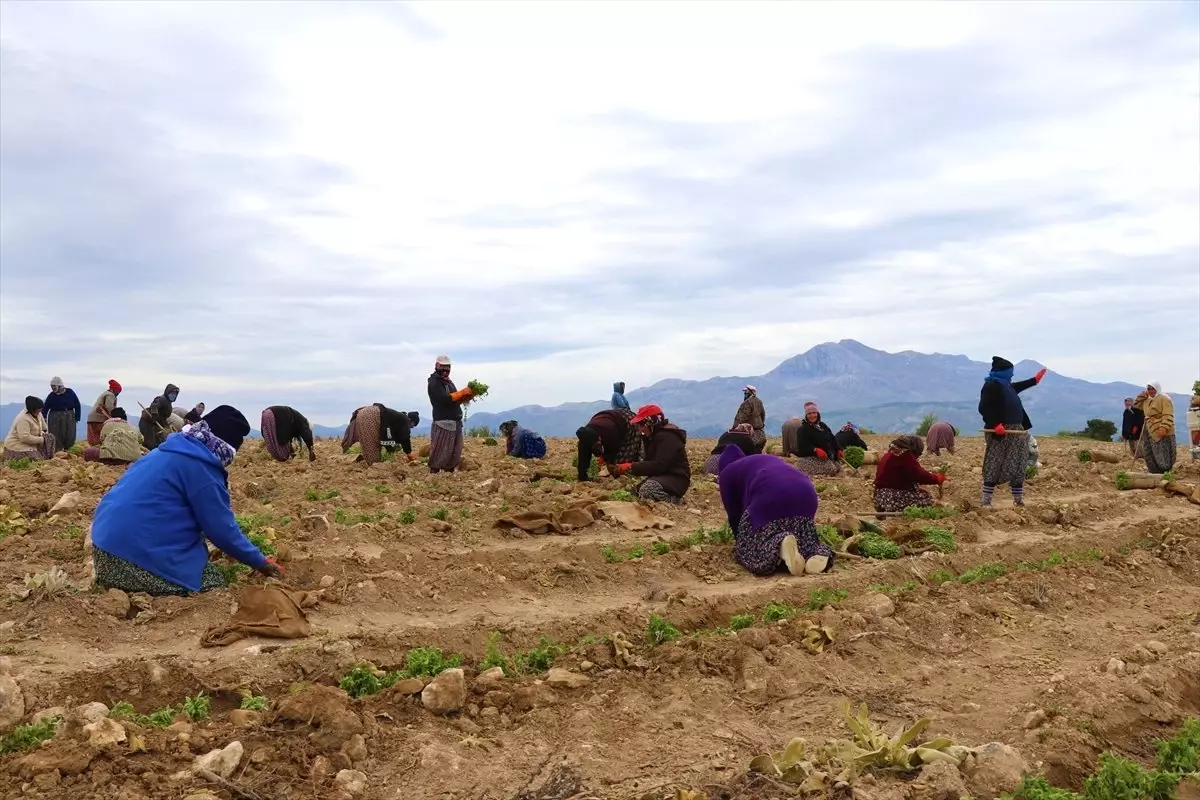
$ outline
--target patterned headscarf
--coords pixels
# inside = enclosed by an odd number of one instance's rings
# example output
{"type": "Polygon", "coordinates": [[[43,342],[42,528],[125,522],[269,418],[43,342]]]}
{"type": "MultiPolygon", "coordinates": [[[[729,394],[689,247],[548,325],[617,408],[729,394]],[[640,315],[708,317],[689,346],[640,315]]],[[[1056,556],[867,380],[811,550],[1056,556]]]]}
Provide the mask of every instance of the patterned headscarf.
{"type": "Polygon", "coordinates": [[[226,470],[233,462],[236,452],[232,446],[213,433],[208,423],[202,420],[190,426],[182,435],[198,442],[205,446],[219,461],[226,470]]]}
{"type": "Polygon", "coordinates": [[[733,426],[730,430],[731,433],[750,435],[753,435],[753,426],[749,423],[741,423],[733,426]]]}
{"type": "Polygon", "coordinates": [[[890,447],[911,452],[918,458],[924,453],[924,442],[921,437],[914,435],[906,435],[897,438],[892,442],[890,447]]]}

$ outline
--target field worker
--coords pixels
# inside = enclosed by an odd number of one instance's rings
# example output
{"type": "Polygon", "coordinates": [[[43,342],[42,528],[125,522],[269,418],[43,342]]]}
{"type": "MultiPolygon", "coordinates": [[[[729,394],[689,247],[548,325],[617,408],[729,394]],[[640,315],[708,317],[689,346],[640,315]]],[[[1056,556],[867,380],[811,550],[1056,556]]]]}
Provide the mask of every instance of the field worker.
{"type": "Polygon", "coordinates": [[[686,431],[670,423],[658,405],[644,405],[630,421],[644,441],[645,455],[642,461],[617,463],[615,471],[616,475],[631,474],[645,478],[635,491],[639,500],[664,502],[680,504],[690,485],[691,470],[686,451],[686,431]]]}
{"type": "Polygon", "coordinates": [[[416,456],[412,453],[411,429],[419,425],[419,412],[404,412],[393,410],[380,403],[358,408],[353,414],[342,440],[343,453],[347,453],[356,442],[360,445],[363,461],[369,465],[381,462],[384,449],[390,453],[402,448],[409,462],[416,461],[416,456]]]}
{"type": "Polygon", "coordinates": [[[991,507],[995,489],[998,485],[1006,483],[1010,485],[1015,506],[1023,506],[1023,489],[1029,455],[1025,432],[1033,428],[1018,394],[1040,383],[1046,373],[1046,369],[1041,370],[1032,378],[1013,384],[1014,364],[996,355],[992,361],[991,370],[983,383],[978,410],[984,422],[986,445],[983,467],[983,487],[981,503],[982,507],[991,507]]]}
{"type": "Polygon", "coordinates": [[[835,435],[835,439],[837,443],[838,450],[842,451],[851,446],[858,447],[865,451],[869,449],[866,442],[862,438],[860,434],[860,428],[852,422],[848,421],[835,435]]]}
{"type": "Polygon", "coordinates": [[[818,476],[835,476],[841,472],[840,454],[835,435],[826,423],[822,421],[817,403],[809,401],[804,405],[805,415],[797,430],[795,452],[798,458],[796,467],[811,477],[818,476]]]}
{"type": "Polygon", "coordinates": [[[241,531],[233,513],[228,486],[228,469],[251,426],[237,408],[221,405],[180,435],[174,436],[129,467],[101,500],[94,513],[92,533],[95,580],[100,587],[160,595],[181,595],[226,586],[223,575],[209,560],[206,538],[229,556],[269,577],[280,577],[280,571],[241,531]]]}
{"type": "Polygon", "coordinates": [[[757,395],[756,387],[752,385],[746,385],[743,390],[743,400],[735,414],[734,426],[742,424],[750,424],[752,429],[751,437],[754,443],[754,453],[761,453],[766,444],[767,438],[764,430],[765,426],[765,408],[761,400],[757,395]]]}
{"type": "Polygon", "coordinates": [[[610,475],[615,475],[616,464],[637,462],[642,452],[642,439],[636,427],[630,422],[634,416],[632,410],[625,408],[601,410],[593,415],[585,425],[577,429],[577,477],[580,482],[588,481],[592,457],[597,457],[601,467],[607,466],[610,475]]]}
{"type": "Polygon", "coordinates": [[[46,460],[52,458],[55,451],[54,437],[47,429],[41,413],[44,405],[43,401],[35,396],[26,396],[24,410],[16,415],[4,442],[2,455],[4,460],[46,460]]]}
{"type": "Polygon", "coordinates": [[[631,410],[628,400],[624,397],[625,387],[625,382],[622,381],[613,383],[613,392],[611,400],[611,409],[618,409],[631,410]]]}
{"type": "Polygon", "coordinates": [[[818,497],[811,479],[781,459],[768,455],[745,455],[737,446],[729,446],[719,457],[719,489],[729,526],[734,535],[734,559],[742,566],[755,575],[771,575],[784,566],[792,575],[817,574],[833,569],[833,550],[820,541],[815,525],[818,497]]]}
{"type": "Polygon", "coordinates": [[[1167,394],[1162,391],[1161,384],[1155,382],[1147,385],[1146,389],[1135,398],[1134,407],[1142,411],[1144,415],[1144,429],[1142,439],[1142,454],[1145,459],[1147,472],[1154,474],[1162,474],[1171,470],[1175,463],[1177,453],[1173,401],[1167,394]]]}
{"type": "Polygon", "coordinates": [[[499,425],[499,431],[506,439],[506,455],[518,458],[529,459],[540,459],[546,456],[547,448],[544,438],[532,430],[520,426],[516,420],[509,420],[499,425]]]}
{"type": "Polygon", "coordinates": [[[99,447],[89,447],[84,450],[84,460],[103,463],[112,466],[124,466],[139,460],[145,451],[142,445],[142,437],[138,430],[128,423],[126,411],[121,407],[112,409],[110,416],[101,428],[101,443],[99,447]]]}
{"type": "Polygon", "coordinates": [[[930,493],[919,487],[923,485],[941,485],[946,481],[946,475],[927,472],[918,461],[924,449],[924,444],[920,436],[906,435],[895,439],[877,465],[875,478],[874,503],[877,512],[900,512],[910,507],[930,507],[935,503],[930,493]]]}
{"type": "Polygon", "coordinates": [[[89,413],[86,424],[87,434],[87,441],[90,446],[98,447],[100,443],[101,427],[111,414],[112,410],[117,407],[118,397],[122,390],[121,384],[111,378],[108,383],[108,388],[98,396],[89,413]]]}
{"type": "Polygon", "coordinates": [[[735,425],[729,430],[721,434],[709,456],[705,461],[702,469],[705,474],[717,476],[719,472],[719,457],[728,446],[736,446],[745,454],[755,453],[755,445],[752,437],[753,429],[749,422],[735,425]]]}
{"type": "Polygon", "coordinates": [[[278,405],[263,409],[260,415],[260,429],[267,452],[277,461],[286,462],[295,455],[296,449],[293,443],[298,441],[307,448],[310,462],[316,460],[314,448],[312,427],[306,417],[290,406],[278,405]]]}
{"type": "Polygon", "coordinates": [[[1125,398],[1121,434],[1122,439],[1126,444],[1131,455],[1136,458],[1138,454],[1138,442],[1144,421],[1144,412],[1140,409],[1134,408],[1134,398],[1125,398]]]}
{"type": "Polygon", "coordinates": [[[173,404],[178,397],[180,389],[173,384],[167,384],[162,395],[155,397],[148,408],[143,409],[139,422],[139,429],[143,437],[145,447],[152,451],[160,445],[173,430],[180,430],[183,424],[181,417],[176,425],[171,418],[174,414],[173,404]]]}
{"type": "Polygon", "coordinates": [[[197,404],[190,411],[180,406],[173,406],[172,413],[180,419],[183,424],[193,424],[201,420],[205,410],[205,404],[202,402],[197,404]]]}
{"type": "Polygon", "coordinates": [[[785,457],[797,455],[799,430],[804,421],[799,417],[792,417],[783,423],[781,427],[782,444],[780,454],[785,457]]]}
{"type": "Polygon", "coordinates": [[[463,443],[463,413],[462,404],[474,397],[474,392],[469,386],[458,391],[450,378],[452,364],[449,356],[441,355],[436,358],[434,371],[428,379],[428,394],[432,408],[432,419],[429,464],[431,475],[443,471],[452,472],[458,469],[461,462],[463,443]]]}
{"type": "Polygon", "coordinates": [[[56,450],[68,451],[75,445],[78,423],[82,418],[81,405],[77,395],[72,389],[65,387],[63,380],[56,375],[50,382],[50,391],[43,403],[43,412],[49,432],[54,435],[56,450]]]}
{"type": "Polygon", "coordinates": [[[927,432],[925,445],[927,450],[935,456],[940,456],[941,450],[946,449],[952,456],[955,451],[955,440],[958,432],[950,423],[938,421],[931,426],[927,432]]]}

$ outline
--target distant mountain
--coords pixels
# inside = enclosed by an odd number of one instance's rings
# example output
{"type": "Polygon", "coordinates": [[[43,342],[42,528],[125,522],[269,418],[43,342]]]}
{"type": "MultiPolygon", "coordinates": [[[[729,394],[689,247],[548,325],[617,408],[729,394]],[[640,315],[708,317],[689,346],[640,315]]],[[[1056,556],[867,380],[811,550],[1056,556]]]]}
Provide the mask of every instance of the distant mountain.
{"type": "MultiPolygon", "coordinates": [[[[742,387],[752,383],[766,406],[768,435],[777,436],[784,419],[801,414],[806,400],[817,401],[827,422],[836,428],[850,420],[880,432],[912,432],[929,412],[956,426],[965,435],[976,435],[981,425],[977,410],[980,385],[990,366],[961,355],[926,354],[909,351],[894,354],[876,350],[851,339],[820,345],[784,361],[764,376],[716,377],[701,381],[668,379],[626,393],[632,407],[652,402],[662,406],[671,420],[697,437],[715,437],[728,428],[742,397],[742,387]]],[[[1098,384],[1049,372],[1041,385],[1023,393],[1022,398],[1037,434],[1082,430],[1090,418],[1110,419],[1119,425],[1125,397],[1136,395],[1143,387],[1123,382],[1098,384]]],[[[608,400],[567,403],[553,407],[525,406],[495,413],[478,410],[469,411],[467,428],[485,426],[494,431],[504,420],[515,419],[546,436],[569,437],[597,411],[608,407],[608,400]]],[[[1187,441],[1185,419],[1189,396],[1174,394],[1178,440],[1187,441]]],[[[6,434],[21,404],[0,405],[0,433],[6,434]]],[[[1030,377],[1043,366],[1026,360],[1016,366],[1017,379],[1030,377]]],[[[313,433],[319,437],[340,437],[346,428],[316,425],[313,433]]],[[[416,432],[428,433],[428,422],[424,420],[416,432]]]]}
{"type": "MultiPolygon", "coordinates": [[[[975,435],[981,426],[977,408],[980,387],[990,365],[960,355],[926,354],[909,351],[889,354],[850,340],[819,345],[802,354],[789,358],[762,376],[714,377],[703,381],[668,379],[626,393],[632,407],[651,402],[662,406],[671,420],[697,437],[713,437],[727,429],[742,398],[742,387],[752,383],[767,409],[767,434],[777,436],[784,420],[802,413],[805,401],[817,401],[827,422],[837,428],[848,420],[881,432],[912,432],[929,412],[959,428],[966,435],[975,435]]],[[[1124,397],[1137,395],[1142,386],[1125,383],[1098,384],[1049,372],[1041,385],[1021,395],[1037,434],[1082,429],[1090,418],[1101,418],[1120,423],[1124,397]]],[[[595,412],[608,407],[608,400],[545,407],[532,405],[497,413],[471,412],[467,425],[495,428],[504,420],[515,419],[547,436],[569,436],[595,412]]],[[[1179,440],[1186,441],[1184,413],[1190,398],[1171,394],[1175,402],[1179,440]]],[[[1015,366],[1018,379],[1032,376],[1044,365],[1025,360],[1015,366]]]]}

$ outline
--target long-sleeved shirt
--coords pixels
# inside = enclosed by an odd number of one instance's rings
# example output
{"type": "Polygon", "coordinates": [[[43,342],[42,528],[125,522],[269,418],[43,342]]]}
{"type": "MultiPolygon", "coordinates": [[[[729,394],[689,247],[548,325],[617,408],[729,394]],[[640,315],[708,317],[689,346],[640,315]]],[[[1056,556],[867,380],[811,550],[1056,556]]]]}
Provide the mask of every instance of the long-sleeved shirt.
{"type": "Polygon", "coordinates": [[[630,470],[631,474],[654,479],[668,492],[678,497],[682,497],[690,486],[691,471],[686,452],[686,431],[670,424],[666,424],[654,431],[647,441],[645,460],[632,463],[630,470]]]}
{"type": "Polygon", "coordinates": [[[38,415],[31,414],[27,411],[21,411],[14,420],[4,444],[4,449],[14,452],[32,452],[37,450],[45,443],[44,435],[46,431],[43,419],[38,415]]]}
{"type": "Polygon", "coordinates": [[[87,419],[87,423],[102,423],[107,420],[112,410],[117,407],[117,395],[110,390],[106,390],[98,396],[89,413],[87,419]]]}
{"type": "Polygon", "coordinates": [[[461,422],[463,415],[461,404],[450,397],[457,391],[454,383],[448,379],[443,380],[436,371],[428,378],[428,394],[432,409],[432,422],[447,421],[461,422]]]}
{"type": "Polygon", "coordinates": [[[1023,381],[1013,382],[1007,385],[996,381],[986,380],[982,388],[978,409],[986,429],[993,429],[998,423],[1008,427],[1020,425],[1026,430],[1032,429],[1032,424],[1018,396],[1023,391],[1037,384],[1036,379],[1032,378],[1023,381]]]}
{"type": "Polygon", "coordinates": [[[754,430],[762,430],[765,425],[765,408],[761,400],[755,395],[751,395],[742,402],[735,414],[734,425],[749,423],[754,430]]]}
{"type": "Polygon", "coordinates": [[[1130,407],[1123,412],[1121,437],[1126,440],[1135,439],[1140,435],[1144,419],[1144,414],[1141,409],[1130,407]]]}
{"type": "Polygon", "coordinates": [[[77,395],[72,389],[66,388],[62,394],[51,392],[44,401],[43,413],[47,418],[52,412],[61,411],[68,411],[73,412],[75,421],[78,422],[82,417],[82,408],[77,395]]]}
{"type": "Polygon", "coordinates": [[[1148,433],[1156,441],[1166,437],[1175,437],[1175,427],[1173,401],[1166,393],[1158,393],[1151,399],[1147,394],[1143,393],[1138,395],[1134,403],[1135,407],[1144,413],[1144,422],[1148,433]]]}
{"type": "Polygon", "coordinates": [[[937,483],[937,478],[922,467],[913,453],[906,451],[898,455],[890,451],[882,456],[876,470],[875,485],[877,489],[891,489],[908,491],[913,489],[918,485],[931,485],[937,483]]]}
{"type": "Polygon", "coordinates": [[[120,460],[132,463],[142,457],[142,437],[138,430],[127,422],[118,418],[114,418],[105,422],[101,430],[100,458],[120,460]]]}

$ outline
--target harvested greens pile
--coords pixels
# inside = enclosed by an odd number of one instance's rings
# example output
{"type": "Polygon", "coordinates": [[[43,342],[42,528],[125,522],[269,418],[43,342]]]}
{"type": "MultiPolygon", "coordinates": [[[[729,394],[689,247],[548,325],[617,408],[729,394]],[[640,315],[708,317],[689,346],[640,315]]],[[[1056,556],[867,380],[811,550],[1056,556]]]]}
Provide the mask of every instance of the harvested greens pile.
{"type": "Polygon", "coordinates": [[[465,401],[464,404],[466,404],[486,396],[489,390],[489,385],[476,380],[471,380],[467,386],[473,391],[473,396],[465,401]]]}

